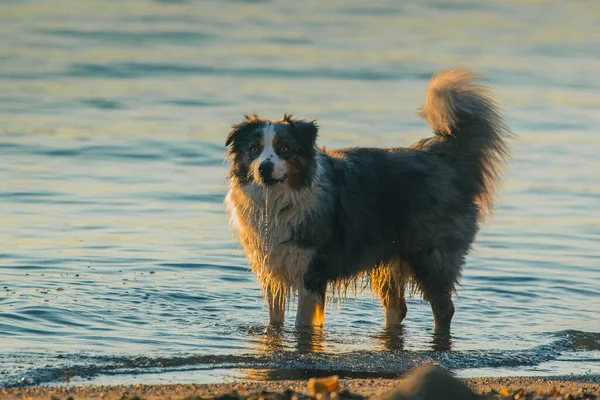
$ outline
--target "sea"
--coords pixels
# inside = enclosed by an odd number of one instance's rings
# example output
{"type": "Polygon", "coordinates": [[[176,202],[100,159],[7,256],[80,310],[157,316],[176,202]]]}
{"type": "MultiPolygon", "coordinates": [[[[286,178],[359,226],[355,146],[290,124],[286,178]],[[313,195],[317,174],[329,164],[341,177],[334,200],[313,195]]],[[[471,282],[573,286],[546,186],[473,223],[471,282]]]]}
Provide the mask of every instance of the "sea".
{"type": "Polygon", "coordinates": [[[600,2],[580,0],[401,1],[167,0],[3,0],[0,4],[0,387],[141,383],[196,383],[307,378],[335,374],[345,377],[395,378],[421,362],[439,364],[462,376],[562,376],[598,378],[600,370],[600,2]],[[468,259],[455,301],[456,309],[451,336],[435,336],[430,306],[414,293],[408,300],[408,316],[401,328],[385,329],[380,301],[366,289],[342,299],[329,299],[325,329],[301,330],[293,327],[294,303],[283,329],[269,329],[263,297],[235,236],[230,232],[223,204],[228,185],[225,140],[231,126],[253,111],[274,120],[287,112],[320,122],[319,144],[331,148],[350,146],[405,146],[432,133],[417,113],[433,72],[450,67],[473,68],[492,89],[515,136],[494,216],[486,222],[468,259]]]}

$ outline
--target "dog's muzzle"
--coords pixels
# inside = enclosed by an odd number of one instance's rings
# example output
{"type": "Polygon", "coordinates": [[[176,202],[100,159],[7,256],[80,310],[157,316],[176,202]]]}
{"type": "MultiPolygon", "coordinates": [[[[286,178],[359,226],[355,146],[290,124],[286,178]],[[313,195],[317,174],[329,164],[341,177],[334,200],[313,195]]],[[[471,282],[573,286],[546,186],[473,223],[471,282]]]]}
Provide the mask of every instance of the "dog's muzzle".
{"type": "Polygon", "coordinates": [[[258,168],[258,173],[259,171],[260,176],[265,182],[272,179],[272,175],[274,167],[274,165],[271,161],[267,160],[260,164],[258,168]]]}
{"type": "Polygon", "coordinates": [[[283,182],[286,179],[277,179],[273,177],[274,164],[271,160],[266,160],[259,165],[258,170],[261,179],[264,185],[268,186],[283,182]]]}

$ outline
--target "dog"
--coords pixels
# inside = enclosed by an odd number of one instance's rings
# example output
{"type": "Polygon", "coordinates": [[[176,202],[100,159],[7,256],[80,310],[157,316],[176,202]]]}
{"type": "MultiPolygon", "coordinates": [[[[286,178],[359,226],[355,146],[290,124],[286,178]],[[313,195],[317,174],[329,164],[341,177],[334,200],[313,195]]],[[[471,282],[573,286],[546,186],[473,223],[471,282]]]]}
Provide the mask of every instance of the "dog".
{"type": "Polygon", "coordinates": [[[507,139],[512,136],[487,88],[478,82],[479,76],[472,71],[459,69],[443,71],[432,77],[420,115],[429,123],[434,135],[405,148],[351,148],[328,150],[317,148],[316,143],[319,128],[316,122],[294,118],[290,113],[278,120],[267,120],[253,113],[234,126],[225,141],[230,161],[230,187],[225,200],[232,229],[237,233],[268,304],[269,325],[283,324],[286,299],[297,292],[298,298],[296,326],[324,325],[324,308],[328,286],[339,289],[366,277],[383,302],[385,326],[400,324],[406,316],[405,290],[409,284],[431,304],[436,332],[449,332],[454,311],[452,296],[461,277],[462,269],[481,222],[491,213],[496,190],[508,157],[507,139]]]}

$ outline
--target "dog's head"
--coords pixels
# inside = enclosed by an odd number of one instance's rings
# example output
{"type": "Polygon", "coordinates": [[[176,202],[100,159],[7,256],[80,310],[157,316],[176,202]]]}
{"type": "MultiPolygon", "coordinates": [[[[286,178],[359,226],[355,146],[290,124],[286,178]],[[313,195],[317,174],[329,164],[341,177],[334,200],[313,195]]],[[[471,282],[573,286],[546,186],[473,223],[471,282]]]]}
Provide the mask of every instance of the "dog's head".
{"type": "Polygon", "coordinates": [[[293,188],[298,188],[310,184],[314,170],[316,150],[315,145],[318,129],[317,124],[313,121],[295,119],[289,114],[285,114],[281,120],[271,120],[263,119],[255,114],[245,116],[245,120],[235,125],[226,140],[225,145],[229,147],[229,154],[231,161],[231,169],[229,177],[238,180],[241,184],[252,183],[262,186],[272,186],[286,184],[293,188]]]}

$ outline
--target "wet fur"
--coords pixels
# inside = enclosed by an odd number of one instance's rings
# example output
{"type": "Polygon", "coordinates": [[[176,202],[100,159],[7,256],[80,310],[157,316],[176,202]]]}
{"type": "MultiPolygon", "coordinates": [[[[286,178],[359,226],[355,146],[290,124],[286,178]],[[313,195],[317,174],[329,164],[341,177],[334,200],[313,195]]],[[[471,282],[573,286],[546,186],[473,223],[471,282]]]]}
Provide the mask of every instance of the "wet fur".
{"type": "Polygon", "coordinates": [[[237,232],[259,282],[267,294],[276,292],[286,296],[297,289],[315,293],[323,302],[327,286],[344,287],[357,278],[367,275],[389,314],[399,314],[393,320],[401,321],[406,313],[404,291],[407,284],[413,285],[432,306],[436,329],[449,329],[454,309],[451,299],[480,222],[492,210],[495,190],[508,153],[505,140],[511,135],[487,89],[476,82],[477,75],[465,70],[451,70],[433,76],[421,114],[429,123],[436,136],[422,140],[407,148],[352,148],[327,151],[316,148],[317,126],[312,122],[294,119],[289,114],[279,121],[269,121],[253,115],[234,127],[227,140],[231,162],[231,186],[226,200],[233,227],[237,232]],[[285,182],[269,187],[262,185],[252,167],[252,157],[247,154],[248,142],[260,136],[266,126],[277,131],[277,137],[293,145],[295,157],[284,160],[289,179],[285,182]]]}

